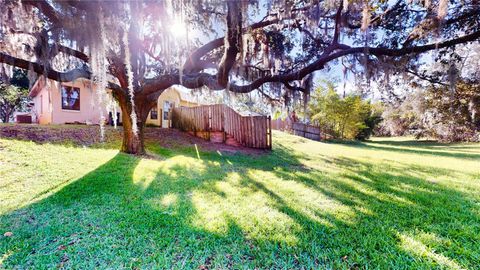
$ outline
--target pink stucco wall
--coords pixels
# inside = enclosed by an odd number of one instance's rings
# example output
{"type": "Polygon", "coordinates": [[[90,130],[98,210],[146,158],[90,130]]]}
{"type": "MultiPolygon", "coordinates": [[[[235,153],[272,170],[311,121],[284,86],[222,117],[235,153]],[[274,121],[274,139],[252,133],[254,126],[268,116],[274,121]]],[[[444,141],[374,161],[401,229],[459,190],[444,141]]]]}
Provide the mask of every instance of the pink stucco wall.
{"type": "Polygon", "coordinates": [[[36,86],[39,90],[37,95],[33,99],[34,105],[32,109],[33,114],[32,121],[37,122],[41,124],[48,124],[52,122],[52,111],[50,99],[50,92],[46,86],[44,80],[40,79],[36,86]]]}
{"type": "Polygon", "coordinates": [[[73,82],[61,83],[50,80],[39,88],[41,89],[35,97],[33,97],[34,105],[34,113],[40,124],[60,124],[77,122],[91,124],[99,124],[100,120],[100,112],[102,111],[105,117],[108,118],[108,113],[104,105],[103,106],[99,105],[98,98],[96,92],[97,87],[89,82],[89,80],[79,79],[73,82]],[[80,111],[62,109],[61,89],[61,85],[76,87],[80,88],[80,111]],[[41,109],[43,105],[43,113],[41,109]]]}

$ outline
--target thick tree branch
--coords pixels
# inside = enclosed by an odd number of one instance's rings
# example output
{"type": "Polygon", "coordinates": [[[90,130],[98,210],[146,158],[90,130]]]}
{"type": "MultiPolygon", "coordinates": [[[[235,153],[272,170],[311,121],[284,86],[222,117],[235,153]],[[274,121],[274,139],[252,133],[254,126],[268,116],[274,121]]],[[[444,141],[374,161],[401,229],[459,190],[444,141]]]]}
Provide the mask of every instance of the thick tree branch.
{"type": "Polygon", "coordinates": [[[469,42],[474,41],[480,38],[480,30],[470,34],[460,37],[438,43],[434,44],[421,45],[421,46],[406,47],[399,49],[377,48],[369,48],[361,47],[364,49],[368,49],[370,53],[374,55],[397,56],[401,56],[413,53],[421,53],[435,49],[439,49],[469,42]]]}
{"type": "MultiPolygon", "coordinates": [[[[228,90],[239,93],[247,93],[256,89],[266,83],[283,83],[301,79],[312,72],[323,69],[324,65],[328,62],[346,55],[364,53],[366,49],[371,54],[378,56],[386,56],[395,57],[407,55],[413,53],[417,53],[417,54],[440,48],[450,47],[455,45],[474,41],[480,38],[480,31],[454,39],[435,44],[431,44],[420,46],[410,47],[399,49],[378,48],[368,47],[354,47],[352,48],[343,44],[339,44],[343,49],[339,50],[334,46],[326,51],[331,51],[334,53],[324,53],[314,62],[299,70],[285,74],[271,75],[260,78],[247,85],[238,85],[230,84],[228,90]]],[[[202,81],[211,82],[211,79],[202,78],[202,81]]],[[[212,90],[217,90],[218,86],[216,85],[212,85],[212,90]]],[[[210,85],[204,84],[208,87],[210,87],[210,85]]]]}
{"type": "Polygon", "coordinates": [[[301,87],[295,86],[288,83],[290,82],[283,82],[283,85],[288,89],[293,91],[297,91],[305,93],[306,91],[306,89],[301,87]]]}
{"type": "MultiPolygon", "coordinates": [[[[213,40],[193,51],[185,63],[183,67],[185,73],[195,72],[201,70],[197,65],[198,61],[204,56],[213,50],[221,47],[224,45],[225,37],[221,37],[213,40]]],[[[249,31],[247,30],[252,30],[261,28],[278,23],[281,20],[277,19],[273,19],[271,20],[258,22],[253,24],[246,28],[242,29],[242,33],[249,31]]]]}
{"type": "Polygon", "coordinates": [[[231,69],[235,63],[236,57],[240,50],[242,35],[242,16],[241,3],[237,1],[228,1],[227,3],[228,9],[226,18],[227,32],[224,43],[224,53],[219,65],[218,70],[218,83],[226,88],[229,78],[228,77],[231,69]]]}
{"type": "Polygon", "coordinates": [[[54,44],[51,50],[53,51],[62,52],[69,55],[73,56],[87,63],[89,61],[89,57],[84,53],[80,51],[58,44],[54,44]]]}
{"type": "Polygon", "coordinates": [[[43,0],[22,0],[22,4],[26,5],[30,5],[35,7],[39,9],[43,15],[47,17],[50,21],[52,24],[57,25],[61,24],[61,19],[57,16],[57,12],[55,10],[47,1],[43,0]]]}
{"type": "MultiPolygon", "coordinates": [[[[145,84],[143,85],[142,90],[140,93],[142,95],[148,96],[157,92],[162,91],[176,84],[180,84],[180,81],[179,74],[164,74],[166,75],[161,75],[153,79],[151,79],[145,80],[145,84]]],[[[196,87],[191,87],[194,88],[196,87]]]]}
{"type": "MultiPolygon", "coordinates": [[[[26,70],[31,70],[40,75],[44,75],[46,78],[54,80],[60,82],[70,82],[80,78],[91,79],[91,73],[87,67],[74,69],[66,72],[62,72],[56,71],[52,69],[46,68],[41,64],[14,57],[1,52],[0,53],[0,63],[2,63],[17,67],[26,70]]],[[[127,94],[127,90],[123,88],[112,82],[108,82],[108,87],[118,94],[123,95],[127,94]]]]}
{"type": "MultiPolygon", "coordinates": [[[[169,74],[160,76],[154,79],[147,80],[141,92],[142,95],[151,95],[164,90],[171,86],[178,84],[190,89],[199,88],[205,86],[212,90],[222,90],[227,89],[230,91],[240,93],[247,93],[257,89],[265,83],[280,83],[289,85],[289,82],[302,79],[315,71],[323,69],[324,65],[333,60],[347,55],[364,53],[367,48],[371,55],[396,57],[407,55],[413,53],[422,53],[439,48],[443,48],[474,41],[480,38],[480,30],[471,34],[436,44],[431,44],[420,46],[410,47],[399,49],[378,48],[368,47],[350,47],[344,44],[333,45],[314,62],[298,70],[276,75],[268,75],[260,78],[246,85],[238,85],[230,83],[227,87],[223,86],[218,83],[217,75],[202,72],[191,74],[184,74],[181,81],[178,74],[169,74]]],[[[298,87],[290,87],[296,91],[304,91],[305,89],[298,87]]]]}
{"type": "Polygon", "coordinates": [[[32,70],[37,73],[45,75],[47,78],[61,82],[65,82],[72,81],[79,78],[85,78],[89,79],[92,73],[85,68],[80,68],[71,70],[67,72],[59,72],[52,69],[49,69],[38,63],[32,62],[22,59],[11,56],[4,53],[0,52],[0,63],[4,63],[13,66],[27,70],[32,70]]]}
{"type": "Polygon", "coordinates": [[[340,1],[340,5],[337,10],[335,17],[335,26],[334,35],[333,39],[332,44],[337,44],[339,39],[340,34],[341,22],[341,16],[343,8],[343,1],[340,1]]]}
{"type": "MultiPolygon", "coordinates": [[[[184,73],[188,73],[197,72],[203,70],[202,66],[197,65],[201,58],[213,50],[224,46],[225,37],[221,37],[213,40],[193,51],[188,58],[184,64],[183,69],[184,73]]],[[[272,13],[274,14],[270,14],[260,21],[249,26],[241,30],[242,34],[251,30],[262,28],[279,23],[283,19],[279,19],[279,14],[272,13]],[[266,18],[271,16],[275,17],[266,21],[265,18],[266,18]]],[[[316,0],[311,3],[311,4],[300,7],[293,8],[291,11],[292,16],[291,19],[296,16],[293,14],[297,14],[309,10],[314,7],[318,5],[320,1],[316,0]]],[[[228,1],[231,2],[238,2],[236,1],[228,1]]]]}

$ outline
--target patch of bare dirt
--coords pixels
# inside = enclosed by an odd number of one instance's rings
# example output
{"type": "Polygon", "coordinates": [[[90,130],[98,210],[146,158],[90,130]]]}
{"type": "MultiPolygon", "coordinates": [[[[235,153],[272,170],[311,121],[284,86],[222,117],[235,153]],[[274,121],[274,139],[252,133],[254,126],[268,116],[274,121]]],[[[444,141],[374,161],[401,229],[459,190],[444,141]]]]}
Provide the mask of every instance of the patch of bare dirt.
{"type": "MultiPolygon", "coordinates": [[[[69,142],[78,145],[90,145],[100,143],[100,126],[74,125],[54,125],[50,126],[46,125],[26,124],[0,124],[0,137],[31,141],[39,143],[60,143],[69,142]]],[[[145,140],[148,142],[154,142],[166,148],[198,147],[201,151],[217,151],[225,153],[238,153],[254,155],[262,154],[268,152],[265,150],[227,145],[223,143],[214,143],[175,129],[167,129],[151,127],[147,127],[145,131],[145,140]]],[[[122,130],[120,126],[116,131],[113,127],[106,127],[106,140],[110,142],[121,142],[122,130]]]]}
{"type": "Polygon", "coordinates": [[[158,143],[162,146],[166,148],[185,147],[193,147],[197,146],[199,150],[208,151],[217,151],[231,153],[235,153],[237,152],[245,154],[251,154],[256,155],[268,152],[266,150],[250,148],[241,146],[233,146],[222,143],[214,143],[178,130],[174,129],[152,128],[146,128],[145,135],[145,139],[148,141],[154,141],[158,143]]]}

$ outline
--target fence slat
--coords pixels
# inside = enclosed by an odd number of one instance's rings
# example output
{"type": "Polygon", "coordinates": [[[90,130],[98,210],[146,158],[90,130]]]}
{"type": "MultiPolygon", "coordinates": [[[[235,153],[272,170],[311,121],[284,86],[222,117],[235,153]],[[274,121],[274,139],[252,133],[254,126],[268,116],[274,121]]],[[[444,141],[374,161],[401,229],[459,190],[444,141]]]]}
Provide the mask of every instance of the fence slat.
{"type": "MultiPolygon", "coordinates": [[[[271,118],[266,116],[243,116],[239,114],[231,108],[223,104],[218,104],[214,105],[209,105],[193,107],[178,107],[173,109],[172,114],[172,127],[190,132],[209,140],[211,132],[224,132],[224,139],[229,135],[240,144],[248,147],[268,149],[271,148],[271,118]]],[[[303,127],[303,133],[305,133],[305,128],[303,127]]]]}
{"type": "Polygon", "coordinates": [[[293,130],[295,135],[301,136],[310,139],[319,141],[320,139],[321,141],[321,132],[319,127],[312,126],[297,122],[292,125],[293,130]]]}

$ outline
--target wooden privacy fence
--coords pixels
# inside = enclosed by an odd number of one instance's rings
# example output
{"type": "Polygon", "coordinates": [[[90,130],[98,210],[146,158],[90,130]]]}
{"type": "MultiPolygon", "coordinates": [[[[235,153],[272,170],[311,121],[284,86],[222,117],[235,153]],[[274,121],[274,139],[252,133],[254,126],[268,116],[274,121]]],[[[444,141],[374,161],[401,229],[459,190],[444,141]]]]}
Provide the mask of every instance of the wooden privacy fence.
{"type": "Polygon", "coordinates": [[[271,120],[272,124],[272,129],[275,130],[287,131],[292,129],[292,127],[293,121],[289,118],[284,119],[278,118],[274,120],[273,119],[271,120]]]}
{"type": "Polygon", "coordinates": [[[233,140],[239,144],[244,146],[253,148],[270,149],[272,145],[271,128],[271,120],[270,116],[242,116],[231,108],[223,104],[217,104],[215,105],[207,105],[195,107],[177,107],[172,110],[172,127],[179,129],[183,131],[192,132],[197,136],[214,141],[214,136],[221,134],[221,141],[228,143],[233,140]]]}
{"type": "Polygon", "coordinates": [[[321,135],[320,128],[318,127],[297,122],[295,122],[292,127],[293,129],[294,134],[300,136],[310,139],[320,141],[321,139],[321,135]]]}

